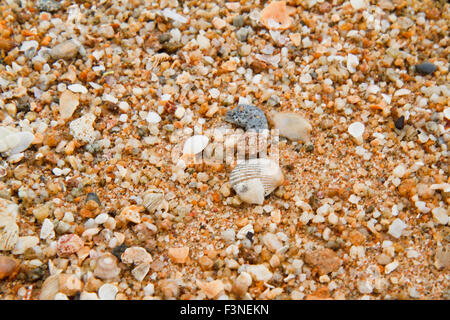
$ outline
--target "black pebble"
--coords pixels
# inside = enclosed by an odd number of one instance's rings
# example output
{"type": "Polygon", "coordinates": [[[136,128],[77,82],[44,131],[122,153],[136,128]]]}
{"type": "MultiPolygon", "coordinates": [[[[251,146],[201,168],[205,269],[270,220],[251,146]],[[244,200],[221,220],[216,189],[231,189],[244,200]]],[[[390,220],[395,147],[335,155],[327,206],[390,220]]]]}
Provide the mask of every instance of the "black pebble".
{"type": "Polygon", "coordinates": [[[426,75],[434,73],[437,69],[437,66],[431,63],[427,62],[424,62],[415,66],[416,71],[421,74],[426,75]]]}
{"type": "Polygon", "coordinates": [[[395,122],[395,127],[400,130],[404,128],[405,122],[405,118],[404,116],[400,116],[395,122]]]}
{"type": "Polygon", "coordinates": [[[128,248],[127,246],[122,244],[123,245],[116,246],[116,247],[112,249],[112,254],[118,258],[120,260],[121,260],[121,256],[124,251],[128,248]]]}

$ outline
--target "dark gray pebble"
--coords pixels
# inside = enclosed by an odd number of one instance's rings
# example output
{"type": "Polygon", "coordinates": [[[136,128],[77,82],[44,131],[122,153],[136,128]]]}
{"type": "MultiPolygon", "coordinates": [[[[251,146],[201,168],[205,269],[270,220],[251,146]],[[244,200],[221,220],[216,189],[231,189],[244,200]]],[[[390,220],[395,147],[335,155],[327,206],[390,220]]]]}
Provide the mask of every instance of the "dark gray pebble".
{"type": "Polygon", "coordinates": [[[264,113],[260,108],[250,105],[242,105],[244,104],[238,106],[232,110],[227,111],[225,117],[225,121],[229,122],[241,127],[245,128],[245,130],[250,130],[252,129],[257,131],[261,130],[268,129],[268,125],[266,117],[264,113]]]}
{"type": "Polygon", "coordinates": [[[101,206],[101,202],[97,194],[92,192],[90,193],[88,193],[86,200],[87,203],[88,201],[92,200],[98,203],[99,206],[101,206]]]}
{"type": "Polygon", "coordinates": [[[424,62],[415,66],[416,71],[421,74],[426,75],[434,73],[437,69],[437,66],[431,63],[427,62],[424,62]]]}
{"type": "Polygon", "coordinates": [[[116,246],[116,247],[112,249],[112,254],[118,258],[120,260],[121,260],[121,256],[124,251],[128,248],[126,245],[122,244],[123,245],[116,246]]]}

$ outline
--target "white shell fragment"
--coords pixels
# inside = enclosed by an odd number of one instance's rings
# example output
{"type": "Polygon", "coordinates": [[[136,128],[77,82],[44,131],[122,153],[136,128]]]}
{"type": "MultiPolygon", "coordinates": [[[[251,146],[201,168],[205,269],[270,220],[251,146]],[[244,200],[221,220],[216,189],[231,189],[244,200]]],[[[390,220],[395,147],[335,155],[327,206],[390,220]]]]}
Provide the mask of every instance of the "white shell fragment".
{"type": "Polygon", "coordinates": [[[363,140],[363,135],[365,128],[364,124],[363,124],[360,122],[353,122],[348,128],[348,132],[355,140],[358,144],[362,144],[363,140]]]}
{"type": "Polygon", "coordinates": [[[30,132],[24,131],[20,132],[8,127],[0,127],[0,152],[8,152],[9,155],[12,155],[20,153],[27,149],[31,144],[34,139],[34,135],[30,132]]]}
{"type": "Polygon", "coordinates": [[[144,195],[143,196],[143,205],[147,210],[150,214],[156,211],[160,206],[164,198],[164,194],[162,190],[158,189],[151,189],[147,191],[146,191],[144,195]]]}
{"type": "Polygon", "coordinates": [[[272,118],[275,128],[279,130],[279,135],[294,141],[300,140],[304,142],[309,142],[310,138],[310,134],[312,127],[310,123],[305,119],[299,115],[295,113],[285,112],[278,112],[273,114],[272,118]]]}
{"type": "Polygon", "coordinates": [[[264,200],[264,197],[268,195],[284,182],[284,177],[278,164],[274,160],[263,158],[258,159],[251,159],[237,165],[230,174],[230,184],[239,196],[242,201],[254,204],[263,204],[264,200]]]}
{"type": "Polygon", "coordinates": [[[0,199],[0,251],[5,250],[10,250],[14,249],[19,237],[19,229],[16,223],[16,218],[18,214],[18,205],[10,201],[4,199],[0,199]]]}
{"type": "Polygon", "coordinates": [[[201,135],[194,135],[186,140],[183,147],[183,155],[195,155],[201,152],[205,149],[209,142],[209,138],[205,136],[201,135]]]}

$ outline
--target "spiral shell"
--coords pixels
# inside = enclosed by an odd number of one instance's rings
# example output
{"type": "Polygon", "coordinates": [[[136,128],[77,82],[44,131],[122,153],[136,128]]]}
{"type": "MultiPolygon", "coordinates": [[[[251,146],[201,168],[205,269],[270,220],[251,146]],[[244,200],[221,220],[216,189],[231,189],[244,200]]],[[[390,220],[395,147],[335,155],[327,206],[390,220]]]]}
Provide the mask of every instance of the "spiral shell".
{"type": "Polygon", "coordinates": [[[230,184],[239,196],[244,202],[258,204],[262,204],[264,200],[264,197],[268,195],[284,182],[284,177],[278,164],[273,160],[265,158],[261,158],[257,159],[251,159],[237,165],[230,174],[230,184]]]}
{"type": "Polygon", "coordinates": [[[150,189],[145,192],[143,196],[143,205],[147,210],[150,214],[156,211],[160,206],[164,198],[164,193],[162,190],[158,189],[150,189]]]}
{"type": "Polygon", "coordinates": [[[117,264],[117,258],[114,256],[110,254],[105,254],[99,257],[98,257],[96,261],[96,265],[94,271],[94,275],[99,278],[105,280],[112,279],[118,276],[120,272],[120,269],[117,264]]]}

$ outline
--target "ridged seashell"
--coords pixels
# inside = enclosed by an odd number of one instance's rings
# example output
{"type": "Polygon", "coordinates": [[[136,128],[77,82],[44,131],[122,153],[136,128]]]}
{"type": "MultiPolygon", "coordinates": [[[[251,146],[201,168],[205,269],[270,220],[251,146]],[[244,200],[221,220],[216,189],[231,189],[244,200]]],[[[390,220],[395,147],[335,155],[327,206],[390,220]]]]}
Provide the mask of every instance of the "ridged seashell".
{"type": "Polygon", "coordinates": [[[19,238],[19,228],[15,222],[11,221],[10,222],[6,224],[2,227],[0,227],[0,251],[3,250],[13,250],[15,247],[19,238]]]}
{"type": "Polygon", "coordinates": [[[278,164],[273,160],[265,158],[261,158],[257,159],[251,159],[237,165],[230,174],[230,184],[239,196],[243,202],[257,204],[263,204],[264,197],[268,195],[284,182],[284,177],[278,164]]]}
{"type": "Polygon", "coordinates": [[[104,254],[96,259],[96,265],[94,271],[94,275],[99,278],[105,280],[112,279],[118,276],[120,272],[120,269],[117,264],[117,259],[114,255],[110,254],[104,254]]]}
{"type": "Polygon", "coordinates": [[[39,300],[53,300],[54,296],[58,293],[59,289],[59,274],[55,274],[47,278],[42,285],[41,290],[39,297],[39,300]]]}
{"type": "Polygon", "coordinates": [[[147,210],[150,214],[154,212],[159,208],[161,204],[164,199],[164,193],[162,190],[158,189],[150,189],[145,192],[143,196],[143,205],[147,210]]]}

